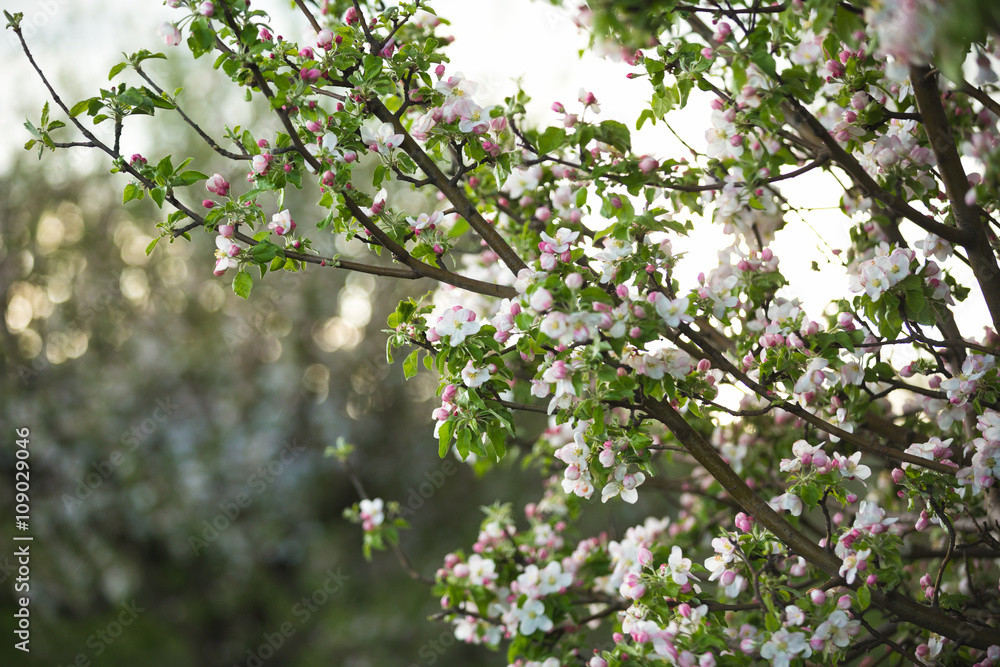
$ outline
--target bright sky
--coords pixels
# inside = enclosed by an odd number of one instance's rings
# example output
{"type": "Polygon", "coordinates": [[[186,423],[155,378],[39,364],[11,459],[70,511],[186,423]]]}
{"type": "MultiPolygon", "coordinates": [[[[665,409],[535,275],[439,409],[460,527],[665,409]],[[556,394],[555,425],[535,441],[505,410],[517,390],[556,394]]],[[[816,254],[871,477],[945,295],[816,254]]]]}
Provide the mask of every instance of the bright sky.
{"type": "MultiPolygon", "coordinates": [[[[572,111],[581,87],[595,93],[603,111],[598,118],[620,120],[632,129],[642,105],[648,101],[652,91],[644,79],[626,80],[627,64],[588,54],[576,56],[588,43],[566,11],[543,0],[439,0],[433,4],[439,14],[453,23],[438,29],[439,34],[457,37],[449,49],[449,73],[461,72],[482,86],[475,98],[482,106],[499,102],[516,89],[514,80],[521,76],[524,88],[533,98],[530,114],[540,123],[557,122],[558,116],[549,108],[556,99],[572,111]]],[[[107,84],[107,72],[124,51],[163,48],[155,30],[162,21],[176,19],[179,13],[153,1],[120,0],[6,0],[6,10],[25,12],[25,31],[40,63],[54,78],[69,104],[107,84]],[[114,34],[108,34],[107,17],[114,17],[114,34]]],[[[830,299],[848,295],[843,269],[828,266],[820,275],[810,270],[811,260],[820,258],[817,248],[846,248],[847,234],[843,217],[835,211],[811,212],[808,227],[794,216],[772,246],[792,284],[789,291],[807,302],[807,312],[816,320],[830,299]]],[[[0,87],[19,91],[0,108],[0,120],[8,130],[0,139],[0,174],[9,167],[11,157],[28,138],[21,125],[26,115],[36,118],[47,95],[20,53],[12,32],[6,30],[0,48],[5,67],[0,70],[0,87]]],[[[727,244],[718,226],[701,221],[694,239],[675,243],[675,249],[688,253],[675,275],[689,286],[699,271],[707,271],[717,266],[716,250],[727,244]]],[[[708,99],[693,94],[687,108],[668,115],[673,127],[696,148],[704,147],[709,113],[708,99]]],[[[783,194],[802,206],[837,207],[837,190],[812,175],[782,184],[783,194]]],[[[633,137],[634,149],[661,158],[688,155],[663,125],[647,125],[633,137]]],[[[256,0],[255,5],[284,16],[274,27],[291,37],[304,34],[306,22],[287,15],[288,3],[280,0],[256,0]]],[[[972,307],[962,306],[959,311],[983,312],[975,292],[972,307]]],[[[185,57],[184,49],[178,47],[171,55],[185,57]]]]}

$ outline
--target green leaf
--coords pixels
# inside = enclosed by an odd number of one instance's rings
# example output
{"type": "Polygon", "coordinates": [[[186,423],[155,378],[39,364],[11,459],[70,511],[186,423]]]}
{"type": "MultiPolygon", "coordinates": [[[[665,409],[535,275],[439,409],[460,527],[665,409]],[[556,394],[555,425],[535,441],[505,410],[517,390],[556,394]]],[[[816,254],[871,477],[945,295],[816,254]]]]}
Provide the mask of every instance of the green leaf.
{"type": "Polygon", "coordinates": [[[459,455],[463,460],[467,458],[471,450],[470,447],[471,446],[473,433],[472,429],[465,427],[467,428],[461,428],[458,432],[456,445],[459,455]]]}
{"type": "Polygon", "coordinates": [[[820,488],[813,484],[809,484],[798,487],[797,492],[803,503],[808,510],[818,505],[822,497],[822,493],[820,488]]]}
{"type": "Polygon", "coordinates": [[[145,250],[145,253],[147,256],[150,255],[153,250],[162,237],[156,237],[148,244],[145,250]]]}
{"type": "Polygon", "coordinates": [[[42,137],[41,133],[38,130],[30,121],[26,120],[24,124],[25,127],[32,135],[38,139],[41,139],[42,137]]]}
{"type": "Polygon", "coordinates": [[[655,125],[655,117],[651,109],[644,109],[640,114],[636,122],[636,130],[640,130],[644,124],[646,120],[648,120],[655,125]]]}
{"type": "Polygon", "coordinates": [[[862,586],[856,591],[858,604],[861,611],[865,610],[870,606],[871,600],[871,592],[868,586],[862,586]]]}
{"type": "Polygon", "coordinates": [[[451,444],[453,427],[453,423],[449,421],[446,421],[442,423],[438,432],[439,442],[439,458],[444,458],[447,454],[451,444]]]}
{"type": "Polygon", "coordinates": [[[905,291],[905,305],[908,315],[912,318],[917,318],[925,306],[925,298],[920,288],[912,290],[905,291]]]}
{"type": "Polygon", "coordinates": [[[75,117],[87,110],[88,110],[92,99],[87,99],[81,101],[77,103],[71,108],[69,113],[70,117],[75,117]]]}
{"type": "Polygon", "coordinates": [[[673,97],[668,90],[663,90],[667,95],[653,94],[651,108],[650,112],[653,119],[658,118],[662,119],[672,108],[674,105],[673,97]]]}
{"type": "Polygon", "coordinates": [[[272,261],[281,251],[280,247],[274,244],[266,242],[262,242],[254,246],[251,251],[251,255],[254,261],[260,263],[264,263],[272,261]]]}
{"type": "Polygon", "coordinates": [[[771,79],[777,78],[777,76],[775,60],[765,48],[759,48],[752,53],[750,57],[753,63],[757,65],[764,73],[768,74],[771,79]]]}
{"type": "Polygon", "coordinates": [[[413,350],[405,359],[403,363],[403,370],[405,379],[409,379],[417,375],[419,350],[413,350]]]}
{"type": "Polygon", "coordinates": [[[249,273],[242,270],[235,275],[233,282],[233,291],[239,296],[245,299],[249,297],[253,284],[253,280],[249,273]]]}
{"type": "Polygon", "coordinates": [[[895,377],[895,373],[891,365],[885,362],[879,362],[874,365],[873,369],[881,380],[889,380],[895,377]]]}
{"type": "Polygon", "coordinates": [[[159,208],[162,208],[165,199],[166,191],[164,187],[158,187],[153,189],[149,191],[150,198],[156,203],[159,208]]]}
{"type": "Polygon", "coordinates": [[[460,236],[470,229],[470,226],[468,222],[464,217],[460,217],[455,222],[449,231],[447,236],[454,238],[460,236]]]}
{"type": "Polygon", "coordinates": [[[566,137],[566,133],[564,129],[559,127],[548,127],[538,139],[537,144],[538,153],[543,154],[548,153],[560,147],[565,143],[566,137]]]}
{"type": "Polygon", "coordinates": [[[133,183],[126,184],[123,194],[123,204],[128,202],[138,197],[138,192],[140,189],[137,185],[133,183]]]}
{"type": "Polygon", "coordinates": [[[109,73],[108,78],[109,81],[112,80],[121,72],[127,67],[128,63],[124,62],[121,62],[112,67],[109,73]]]}
{"type": "Polygon", "coordinates": [[[181,173],[178,178],[180,184],[185,186],[193,184],[201,180],[205,180],[209,177],[200,171],[192,170],[186,170],[181,173]]]}
{"type": "Polygon", "coordinates": [[[617,121],[610,121],[604,121],[599,125],[595,134],[595,138],[613,146],[623,152],[628,152],[631,148],[631,136],[627,126],[617,121]]]}
{"type": "Polygon", "coordinates": [[[190,24],[190,34],[187,43],[195,58],[198,58],[214,49],[215,43],[215,33],[206,17],[199,17],[190,24]]]}
{"type": "Polygon", "coordinates": [[[167,155],[159,161],[156,167],[157,172],[162,176],[166,178],[172,174],[174,170],[171,160],[171,156],[167,155]]]}
{"type": "Polygon", "coordinates": [[[20,29],[20,24],[23,18],[23,13],[19,12],[12,14],[6,10],[4,10],[4,14],[8,21],[6,28],[20,29]]]}
{"type": "Polygon", "coordinates": [[[491,445],[492,445],[497,461],[499,461],[506,455],[506,437],[502,429],[492,424],[487,431],[487,435],[491,445]]]}

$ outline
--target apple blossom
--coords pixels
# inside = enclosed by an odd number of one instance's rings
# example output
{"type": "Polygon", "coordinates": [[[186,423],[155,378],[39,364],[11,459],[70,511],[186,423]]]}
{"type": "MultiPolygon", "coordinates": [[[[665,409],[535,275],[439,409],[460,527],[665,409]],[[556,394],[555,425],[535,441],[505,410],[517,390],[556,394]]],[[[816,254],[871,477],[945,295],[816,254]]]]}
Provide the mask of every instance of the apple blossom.
{"type": "Polygon", "coordinates": [[[212,193],[225,197],[228,193],[230,185],[220,174],[216,173],[207,180],[206,187],[212,193]]]}
{"type": "Polygon", "coordinates": [[[433,329],[440,337],[448,337],[450,345],[455,346],[462,344],[467,336],[477,333],[481,327],[474,312],[456,305],[444,313],[433,329]]]}
{"type": "Polygon", "coordinates": [[[182,36],[180,31],[175,24],[164,22],[158,27],[158,32],[164,43],[168,46],[178,46],[182,40],[182,36]]]}
{"type": "Polygon", "coordinates": [[[280,236],[287,234],[295,228],[295,224],[291,217],[291,213],[287,208],[273,215],[268,227],[270,229],[280,236]]]}
{"type": "Polygon", "coordinates": [[[404,135],[396,132],[392,124],[388,122],[378,124],[370,123],[362,126],[361,131],[362,142],[372,151],[387,155],[395,148],[399,146],[403,141],[404,135]]]}

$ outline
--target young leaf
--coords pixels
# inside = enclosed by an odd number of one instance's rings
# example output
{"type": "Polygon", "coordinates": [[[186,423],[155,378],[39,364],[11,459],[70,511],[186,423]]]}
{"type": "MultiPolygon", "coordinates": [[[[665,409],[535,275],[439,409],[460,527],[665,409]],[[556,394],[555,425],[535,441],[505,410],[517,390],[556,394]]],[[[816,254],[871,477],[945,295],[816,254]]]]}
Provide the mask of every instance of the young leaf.
{"type": "Polygon", "coordinates": [[[239,296],[245,299],[249,297],[253,284],[253,280],[249,273],[245,271],[240,271],[235,275],[233,282],[233,291],[239,296]]]}

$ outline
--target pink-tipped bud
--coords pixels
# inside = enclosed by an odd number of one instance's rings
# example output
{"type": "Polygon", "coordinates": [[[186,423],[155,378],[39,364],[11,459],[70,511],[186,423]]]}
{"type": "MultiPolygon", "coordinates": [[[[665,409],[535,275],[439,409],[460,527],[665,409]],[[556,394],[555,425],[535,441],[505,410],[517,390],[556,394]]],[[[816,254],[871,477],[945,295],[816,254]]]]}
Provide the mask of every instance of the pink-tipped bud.
{"type": "Polygon", "coordinates": [[[660,166],[657,160],[649,156],[644,156],[639,162],[639,169],[641,173],[646,174],[653,172],[660,166]]]}

